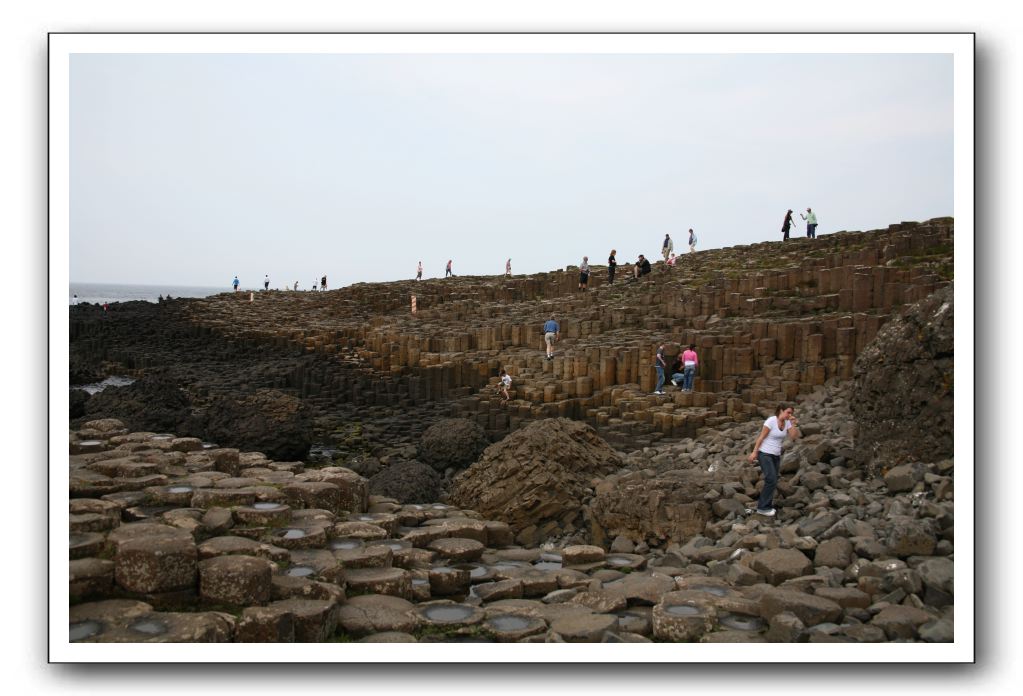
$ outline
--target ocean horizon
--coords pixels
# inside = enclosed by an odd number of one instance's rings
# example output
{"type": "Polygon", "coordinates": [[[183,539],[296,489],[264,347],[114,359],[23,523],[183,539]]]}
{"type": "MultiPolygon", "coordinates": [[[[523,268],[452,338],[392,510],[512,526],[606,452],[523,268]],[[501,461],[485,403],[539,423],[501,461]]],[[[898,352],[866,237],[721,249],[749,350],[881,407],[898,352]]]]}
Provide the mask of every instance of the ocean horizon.
{"type": "Polygon", "coordinates": [[[229,283],[221,287],[197,286],[188,286],[169,284],[119,284],[70,282],[69,287],[68,302],[73,305],[73,296],[77,294],[79,303],[93,303],[97,304],[134,301],[157,302],[160,297],[185,298],[198,298],[233,291],[229,283]]]}

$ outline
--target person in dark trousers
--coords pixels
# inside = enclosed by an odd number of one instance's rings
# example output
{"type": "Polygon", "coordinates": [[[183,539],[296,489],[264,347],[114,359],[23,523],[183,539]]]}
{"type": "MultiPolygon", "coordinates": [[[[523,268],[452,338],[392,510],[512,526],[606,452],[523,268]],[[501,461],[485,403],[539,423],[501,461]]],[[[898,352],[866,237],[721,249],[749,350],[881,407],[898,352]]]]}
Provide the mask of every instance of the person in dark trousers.
{"type": "Polygon", "coordinates": [[[589,268],[588,261],[588,257],[584,256],[581,264],[579,268],[579,289],[583,290],[587,290],[588,286],[589,268]]]}
{"type": "Polygon", "coordinates": [[[807,238],[815,239],[816,234],[815,233],[817,226],[817,219],[815,214],[809,207],[806,209],[807,215],[800,214],[801,218],[806,221],[807,225],[806,234],[807,238]]]}
{"type": "Polygon", "coordinates": [[[452,270],[452,260],[449,259],[446,266],[445,278],[446,278],[453,275],[452,270]]]}
{"type": "Polygon", "coordinates": [[[269,283],[269,279],[268,274],[265,275],[264,284],[264,290],[267,291],[268,289],[269,283]]]}
{"type": "Polygon", "coordinates": [[[651,271],[651,266],[649,261],[644,255],[640,254],[634,269],[635,278],[639,278],[650,273],[651,271]]]}
{"type": "Polygon", "coordinates": [[[797,420],[794,416],[794,408],[780,403],[775,411],[775,415],[770,417],[765,421],[751,453],[748,457],[749,463],[758,462],[764,478],[764,485],[757,502],[756,513],[770,517],[776,514],[773,504],[773,496],[777,484],[782,453],[782,445],[786,437],[793,440],[800,437],[797,420]]]}
{"type": "Polygon", "coordinates": [[[617,265],[616,258],[616,250],[612,249],[609,255],[608,262],[608,283],[609,285],[613,284],[614,279],[617,265]]]}
{"type": "Polygon", "coordinates": [[[783,235],[783,240],[789,240],[789,231],[793,224],[793,220],[792,216],[793,212],[790,208],[787,212],[783,221],[782,229],[783,235]]]}
{"type": "Polygon", "coordinates": [[[657,382],[653,394],[663,396],[664,392],[662,388],[665,382],[665,371],[667,367],[664,355],[665,347],[663,342],[658,348],[655,354],[654,366],[657,374],[657,382]]]}

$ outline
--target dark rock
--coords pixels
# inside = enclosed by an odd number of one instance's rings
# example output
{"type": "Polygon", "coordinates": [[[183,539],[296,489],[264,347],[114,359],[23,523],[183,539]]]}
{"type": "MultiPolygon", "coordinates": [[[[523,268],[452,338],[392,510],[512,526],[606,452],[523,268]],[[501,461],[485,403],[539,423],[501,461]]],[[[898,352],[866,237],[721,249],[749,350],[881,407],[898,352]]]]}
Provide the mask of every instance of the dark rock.
{"type": "Polygon", "coordinates": [[[285,461],[301,460],[307,456],[312,442],[312,423],[308,410],[300,399],[273,389],[260,389],[250,394],[216,399],[206,410],[205,416],[199,424],[205,436],[223,445],[243,450],[263,452],[270,459],[285,461]]]}
{"type": "Polygon", "coordinates": [[[854,392],[850,407],[860,427],[857,443],[859,449],[874,453],[876,463],[901,463],[907,461],[932,461],[953,456],[953,414],[954,392],[953,370],[954,312],[954,285],[950,283],[908,308],[881,328],[875,338],[857,357],[854,367],[854,392]]]}
{"type": "Polygon", "coordinates": [[[415,460],[394,463],[373,476],[369,481],[369,490],[371,494],[392,498],[403,504],[432,503],[440,498],[440,476],[432,467],[415,460]]]}
{"type": "Polygon", "coordinates": [[[429,427],[423,434],[418,445],[418,458],[441,472],[450,467],[459,469],[464,468],[475,462],[490,444],[482,427],[473,421],[460,418],[444,419],[429,427]]]}

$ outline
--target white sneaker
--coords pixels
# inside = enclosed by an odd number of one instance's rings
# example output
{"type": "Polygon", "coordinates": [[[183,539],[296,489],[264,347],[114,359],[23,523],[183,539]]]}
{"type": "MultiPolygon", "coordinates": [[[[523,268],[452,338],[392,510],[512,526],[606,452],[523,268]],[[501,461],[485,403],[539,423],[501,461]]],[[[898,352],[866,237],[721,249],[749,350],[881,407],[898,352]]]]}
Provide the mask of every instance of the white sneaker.
{"type": "Polygon", "coordinates": [[[776,512],[775,508],[763,509],[759,509],[759,508],[755,511],[760,515],[771,517],[775,516],[776,512]]]}

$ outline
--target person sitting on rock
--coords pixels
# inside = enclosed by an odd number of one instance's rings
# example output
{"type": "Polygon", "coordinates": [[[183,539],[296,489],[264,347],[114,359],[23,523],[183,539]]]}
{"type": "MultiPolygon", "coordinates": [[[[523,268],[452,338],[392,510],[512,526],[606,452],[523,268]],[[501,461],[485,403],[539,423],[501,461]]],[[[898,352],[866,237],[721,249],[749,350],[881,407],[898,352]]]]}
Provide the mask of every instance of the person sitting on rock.
{"type": "Polygon", "coordinates": [[[683,359],[681,351],[675,358],[671,370],[671,381],[675,387],[680,389],[683,388],[685,376],[683,370],[683,359]]]}
{"type": "Polygon", "coordinates": [[[644,255],[640,254],[634,268],[634,278],[638,279],[639,278],[650,273],[651,271],[651,266],[649,261],[644,255]]]}

